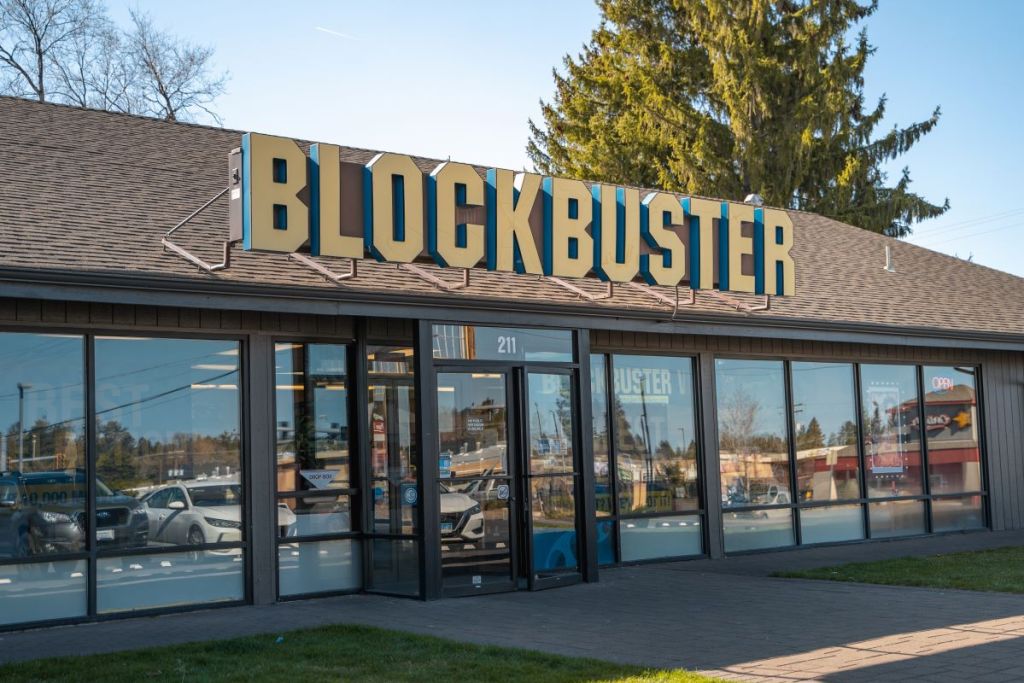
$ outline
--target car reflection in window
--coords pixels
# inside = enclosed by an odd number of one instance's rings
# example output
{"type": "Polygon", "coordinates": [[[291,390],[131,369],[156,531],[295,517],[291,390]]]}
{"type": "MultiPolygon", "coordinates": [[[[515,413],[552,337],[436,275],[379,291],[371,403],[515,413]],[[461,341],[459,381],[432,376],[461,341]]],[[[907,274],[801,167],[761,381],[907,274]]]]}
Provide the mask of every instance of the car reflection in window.
{"type": "MultiPolygon", "coordinates": [[[[86,490],[86,475],[83,469],[70,469],[20,473],[7,471],[0,476],[0,519],[0,547],[14,556],[79,552],[85,549],[87,523],[85,510],[86,490]]],[[[97,478],[95,531],[98,548],[128,548],[146,546],[148,539],[148,522],[146,512],[139,501],[124,492],[111,490],[102,480],[97,478]]]]}
{"type": "MultiPolygon", "coordinates": [[[[148,527],[151,540],[161,544],[198,546],[206,544],[239,542],[243,539],[242,526],[242,512],[243,494],[241,485],[236,478],[214,478],[210,479],[186,481],[157,488],[145,494],[142,499],[148,518],[148,527]]],[[[279,524],[294,524],[294,514],[287,520],[283,511],[279,511],[279,524]]],[[[226,553],[238,553],[240,549],[227,549],[226,553]]]]}
{"type": "Polygon", "coordinates": [[[479,502],[468,494],[477,493],[475,485],[479,482],[473,482],[464,487],[466,492],[452,490],[449,486],[441,483],[440,508],[442,542],[458,541],[473,542],[481,540],[484,535],[484,516],[479,502]]]}

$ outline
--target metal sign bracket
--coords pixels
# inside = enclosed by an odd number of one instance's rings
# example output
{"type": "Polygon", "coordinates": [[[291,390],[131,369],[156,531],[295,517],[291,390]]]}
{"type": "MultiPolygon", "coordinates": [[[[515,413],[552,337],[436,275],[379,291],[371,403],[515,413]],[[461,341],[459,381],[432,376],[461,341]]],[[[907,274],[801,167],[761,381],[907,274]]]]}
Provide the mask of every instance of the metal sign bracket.
{"type": "Polygon", "coordinates": [[[675,292],[674,299],[663,294],[649,287],[649,286],[634,282],[629,282],[630,286],[663,302],[673,307],[672,318],[674,320],[681,306],[691,306],[696,303],[695,296],[695,290],[689,289],[688,299],[680,300],[680,288],[677,284],[674,288],[675,292]]]}
{"type": "Polygon", "coordinates": [[[401,270],[406,270],[414,274],[444,291],[455,291],[467,288],[470,284],[470,269],[463,269],[462,280],[460,283],[454,284],[448,282],[434,275],[421,267],[408,263],[400,263],[396,266],[401,270]]]}
{"type": "Polygon", "coordinates": [[[326,278],[328,280],[337,284],[344,281],[356,278],[358,274],[357,263],[357,259],[350,259],[350,268],[348,272],[344,273],[336,273],[314,261],[310,258],[298,253],[293,252],[289,254],[292,259],[310,268],[326,278]]]}
{"type": "Polygon", "coordinates": [[[589,301],[598,301],[610,299],[614,297],[614,283],[609,280],[606,284],[606,290],[604,294],[594,294],[580,288],[558,277],[552,276],[545,276],[545,279],[558,285],[578,295],[581,299],[585,299],[589,301]]]}
{"type": "Polygon", "coordinates": [[[737,311],[748,312],[757,312],[770,310],[771,296],[768,294],[763,295],[762,303],[757,305],[753,305],[746,304],[734,298],[714,290],[705,290],[715,298],[734,307],[737,311]]]}
{"type": "Polygon", "coordinates": [[[160,241],[165,249],[182,257],[203,271],[212,273],[228,268],[230,263],[231,246],[239,240],[225,240],[223,244],[222,261],[216,264],[211,264],[170,240],[171,235],[195,218],[228,192],[230,188],[228,186],[164,234],[160,241]]]}

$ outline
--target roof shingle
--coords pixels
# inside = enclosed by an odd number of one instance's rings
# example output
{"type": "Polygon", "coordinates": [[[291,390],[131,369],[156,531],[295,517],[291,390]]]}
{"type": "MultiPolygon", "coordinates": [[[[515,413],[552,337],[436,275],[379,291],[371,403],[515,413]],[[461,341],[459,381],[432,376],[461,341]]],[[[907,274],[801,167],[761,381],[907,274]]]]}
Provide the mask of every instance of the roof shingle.
{"type": "MultiPolygon", "coordinates": [[[[226,154],[240,143],[240,132],[0,97],[0,267],[115,274],[134,273],[218,283],[242,282],[272,289],[283,285],[335,292],[340,301],[367,291],[436,298],[440,291],[427,281],[396,265],[363,261],[357,278],[336,285],[282,254],[250,253],[235,247],[230,268],[213,274],[205,273],[161,247],[162,235],[226,186],[226,154]]],[[[943,329],[1003,335],[1024,334],[1024,279],[853,227],[821,216],[793,211],[796,295],[772,298],[771,309],[754,316],[799,321],[862,323],[899,328],[943,329]],[[891,246],[896,272],[884,270],[884,246],[891,246]]],[[[619,286],[611,299],[590,302],[544,278],[480,270],[473,273],[470,286],[444,295],[486,300],[530,300],[543,304],[670,312],[671,307],[638,289],[619,286]]],[[[220,260],[220,242],[227,236],[227,199],[223,198],[174,235],[177,242],[213,263],[220,260]]],[[[676,319],[703,312],[745,316],[726,301],[702,293],[693,306],[682,307],[676,319]]],[[[374,152],[342,147],[342,159],[366,162],[374,152]]],[[[461,276],[430,265],[421,266],[455,284],[461,276]]],[[[595,280],[573,282],[596,295],[605,287],[595,280]]],[[[340,272],[348,269],[344,260],[323,258],[323,264],[340,272]]],[[[731,297],[754,305],[760,298],[732,293],[731,297]]],[[[428,170],[439,162],[417,158],[420,167],[428,170]]]]}

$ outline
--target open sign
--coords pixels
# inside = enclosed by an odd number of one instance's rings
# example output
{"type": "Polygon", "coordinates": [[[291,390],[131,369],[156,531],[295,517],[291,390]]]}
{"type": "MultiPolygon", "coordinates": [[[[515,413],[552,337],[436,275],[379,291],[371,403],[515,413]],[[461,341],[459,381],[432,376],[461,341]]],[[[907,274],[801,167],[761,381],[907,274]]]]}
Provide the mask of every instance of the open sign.
{"type": "Polygon", "coordinates": [[[936,376],[932,378],[932,388],[938,391],[945,391],[950,389],[954,386],[954,382],[952,378],[943,376],[936,376]]]}

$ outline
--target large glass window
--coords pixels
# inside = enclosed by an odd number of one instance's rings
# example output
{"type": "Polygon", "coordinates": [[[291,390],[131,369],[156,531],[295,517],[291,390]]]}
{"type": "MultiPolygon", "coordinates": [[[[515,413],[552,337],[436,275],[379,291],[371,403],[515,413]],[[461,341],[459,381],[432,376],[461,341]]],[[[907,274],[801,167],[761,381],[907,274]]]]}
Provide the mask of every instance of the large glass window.
{"type": "Polygon", "coordinates": [[[840,363],[794,362],[791,368],[792,375],[793,409],[797,466],[796,470],[798,498],[799,502],[843,500],[855,500],[860,498],[858,435],[853,365],[840,363]]]}
{"type": "Polygon", "coordinates": [[[784,371],[782,361],[735,360],[719,359],[716,363],[716,380],[722,499],[725,507],[738,507],[791,504],[787,418],[784,371]]]}
{"type": "Polygon", "coordinates": [[[612,517],[616,520],[598,523],[599,562],[609,564],[618,559],[624,562],[698,554],[702,552],[702,511],[698,462],[693,358],[638,355],[591,356],[596,514],[600,517],[612,517]],[[610,386],[610,401],[606,390],[610,386]]]}
{"type": "Polygon", "coordinates": [[[947,367],[927,366],[923,368],[925,393],[925,415],[924,422],[928,454],[928,478],[931,495],[982,491],[978,406],[975,381],[976,369],[971,367],[947,367]]]}
{"type": "Polygon", "coordinates": [[[359,541],[348,540],[359,535],[354,516],[358,491],[353,476],[349,415],[348,350],[343,344],[276,343],[275,360],[278,560],[279,594],[283,596],[351,590],[362,585],[362,576],[359,541]]]}
{"type": "Polygon", "coordinates": [[[616,355],[614,359],[613,385],[614,389],[613,416],[615,423],[616,460],[618,471],[619,514],[637,512],[669,512],[692,511],[700,508],[698,483],[693,384],[693,364],[691,359],[616,355]]]}
{"type": "Polygon", "coordinates": [[[726,551],[734,551],[802,544],[837,542],[979,528],[985,525],[976,385],[977,369],[972,367],[791,361],[717,360],[716,369],[723,508],[726,551]],[[788,368],[791,401],[790,426],[779,418],[777,408],[787,391],[785,376],[788,368]],[[786,480],[792,470],[796,495],[789,496],[786,480]],[[792,533],[795,520],[799,534],[792,533]]]}
{"type": "Polygon", "coordinates": [[[868,496],[872,498],[887,498],[919,495],[923,494],[919,405],[916,367],[907,365],[874,365],[866,364],[861,366],[861,405],[864,432],[865,474],[868,496]]]}
{"type": "MultiPolygon", "coordinates": [[[[791,372],[797,491],[797,502],[802,505],[861,499],[859,450],[854,365],[846,363],[816,362],[792,362],[791,372]]],[[[863,539],[865,533],[863,511],[859,505],[829,505],[824,507],[805,507],[799,511],[801,542],[805,544],[863,539]]]]}
{"type": "Polygon", "coordinates": [[[96,543],[105,556],[97,565],[97,607],[100,613],[210,601],[239,600],[244,596],[243,542],[245,538],[244,503],[240,438],[239,345],[236,341],[98,337],[95,341],[96,508],[94,523],[96,543]],[[189,546],[189,552],[118,555],[117,551],[145,548],[153,550],[189,546]]]}
{"type": "Polygon", "coordinates": [[[83,554],[89,547],[85,510],[87,497],[85,426],[84,338],[79,336],[5,333],[0,336],[0,564],[0,624],[70,618],[87,614],[87,564],[84,559],[56,562],[29,562],[53,555],[83,554]]]}
{"type": "MultiPolygon", "coordinates": [[[[919,496],[924,495],[920,408],[917,369],[910,365],[864,364],[861,368],[861,405],[864,443],[865,477],[868,497],[877,499],[919,496]]],[[[924,503],[919,501],[894,501],[869,506],[870,534],[875,538],[920,534],[928,531],[924,503]]]]}
{"type": "Polygon", "coordinates": [[[954,531],[980,528],[984,526],[980,440],[980,424],[977,393],[977,368],[952,366],[925,366],[923,370],[925,418],[924,425],[927,448],[929,492],[942,497],[931,500],[932,531],[954,531]],[[954,495],[969,492],[974,495],[954,495]]]}
{"type": "Polygon", "coordinates": [[[725,547],[727,552],[790,545],[795,542],[792,524],[789,446],[784,364],[780,361],[716,359],[716,388],[718,419],[721,495],[723,508],[725,547]],[[740,510],[744,508],[762,508],[757,510],[740,510]]]}

